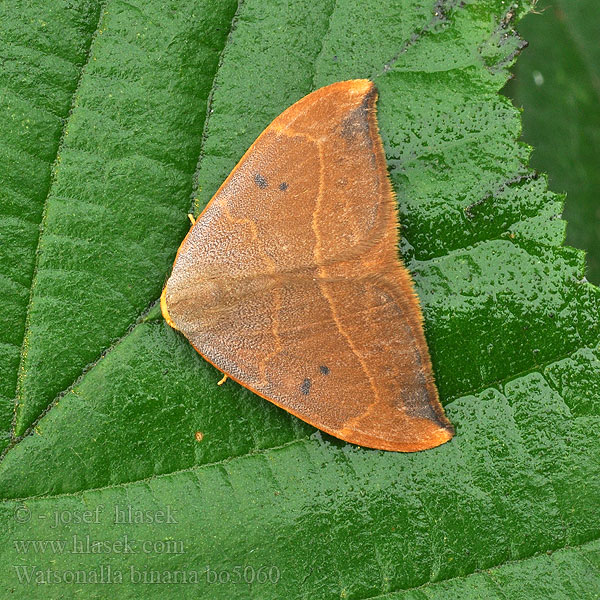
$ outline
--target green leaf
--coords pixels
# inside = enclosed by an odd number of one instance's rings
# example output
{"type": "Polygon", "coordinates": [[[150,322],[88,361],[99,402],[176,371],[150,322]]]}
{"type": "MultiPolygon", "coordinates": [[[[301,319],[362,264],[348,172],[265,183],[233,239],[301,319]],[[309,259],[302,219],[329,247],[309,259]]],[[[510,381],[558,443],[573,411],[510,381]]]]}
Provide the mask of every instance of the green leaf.
{"type": "Polygon", "coordinates": [[[19,58],[3,75],[2,162],[12,170],[2,191],[3,239],[0,267],[8,292],[2,330],[2,421],[7,447],[0,466],[3,525],[1,581],[10,597],[284,598],[477,597],[530,588],[526,596],[572,598],[575,590],[598,588],[599,484],[600,347],[599,289],[585,282],[583,253],[563,246],[562,203],[527,166],[529,149],[519,142],[519,112],[499,93],[522,43],[511,27],[531,6],[494,0],[384,2],[251,0],[241,2],[109,0],[100,10],[85,3],[53,3],[46,9],[5,5],[3,55],[19,58]],[[451,442],[426,453],[400,454],[361,449],[326,436],[230,381],[217,388],[218,373],[162,320],[156,301],[182,236],[190,203],[202,207],[258,134],[282,110],[316,87],[351,77],[373,77],[380,91],[379,121],[403,225],[402,255],[415,277],[441,398],[458,433],[451,442]],[[39,76],[40,56],[49,63],[39,76]]]}
{"type": "Polygon", "coordinates": [[[546,600],[550,598],[576,598],[580,600],[595,600],[600,593],[600,580],[598,573],[600,566],[600,542],[594,541],[579,547],[571,548],[525,560],[507,564],[466,577],[460,577],[447,581],[425,585],[417,589],[387,595],[386,600],[429,600],[454,598],[479,600],[483,598],[487,600],[503,600],[507,598],[526,598],[530,600],[546,600]]]}
{"type": "Polygon", "coordinates": [[[533,145],[532,166],[548,173],[552,188],[567,192],[565,215],[569,223],[566,242],[589,251],[586,277],[596,284],[600,283],[600,213],[598,209],[598,197],[600,193],[600,175],[597,158],[600,154],[600,47],[598,43],[599,23],[596,3],[591,0],[572,1],[555,0],[537,3],[540,14],[528,16],[519,27],[522,35],[531,43],[515,67],[515,77],[507,87],[507,91],[517,104],[524,107],[523,120],[524,139],[533,145]]]}

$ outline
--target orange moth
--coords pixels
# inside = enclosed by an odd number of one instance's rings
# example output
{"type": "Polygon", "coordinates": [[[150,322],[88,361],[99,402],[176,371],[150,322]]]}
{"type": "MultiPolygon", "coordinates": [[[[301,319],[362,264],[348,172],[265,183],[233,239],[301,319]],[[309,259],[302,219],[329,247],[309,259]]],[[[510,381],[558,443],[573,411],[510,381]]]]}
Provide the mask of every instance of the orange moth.
{"type": "Polygon", "coordinates": [[[388,174],[376,116],[377,89],[370,80],[351,80],[328,85],[302,98],[276,118],[254,142],[202,212],[181,245],[160,301],[167,324],[183,333],[201,355],[232,379],[301,419],[338,438],[369,448],[411,452],[435,447],[449,440],[454,432],[439,401],[423,327],[423,319],[411,277],[398,255],[399,229],[396,203],[388,174]]]}

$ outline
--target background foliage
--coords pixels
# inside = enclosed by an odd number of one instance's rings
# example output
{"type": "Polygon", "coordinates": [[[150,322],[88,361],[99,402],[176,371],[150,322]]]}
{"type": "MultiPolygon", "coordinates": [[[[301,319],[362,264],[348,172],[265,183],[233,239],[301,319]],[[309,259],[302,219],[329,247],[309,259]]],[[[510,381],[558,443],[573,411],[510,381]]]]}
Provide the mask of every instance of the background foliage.
{"type": "Polygon", "coordinates": [[[141,2],[79,0],[26,5],[4,2],[0,10],[2,71],[0,169],[3,174],[0,270],[5,296],[0,322],[0,421],[5,451],[0,464],[2,584],[13,598],[107,597],[208,598],[355,598],[516,597],[595,597],[600,589],[598,442],[600,383],[598,289],[585,281],[583,253],[563,246],[562,202],[527,165],[530,150],[519,142],[519,112],[499,93],[522,43],[512,32],[513,23],[531,8],[529,2],[404,0],[360,4],[347,0],[291,3],[284,0],[141,2]],[[415,277],[441,398],[458,433],[450,444],[411,455],[364,450],[325,436],[235,384],[216,387],[219,374],[161,319],[157,299],[178,245],[188,227],[185,215],[191,205],[201,208],[262,129],[287,106],[318,86],[350,77],[373,77],[380,90],[379,121],[403,225],[402,255],[415,277]],[[277,583],[234,583],[237,569],[276,568],[277,583]],[[73,552],[75,542],[102,542],[100,552],[73,552]],[[178,573],[199,573],[198,583],[168,583],[178,573]],[[213,573],[228,575],[229,583],[213,582],[213,573]],[[163,583],[142,583],[153,571],[163,583]],[[119,517],[131,507],[132,520],[119,517]]]}
{"type": "Polygon", "coordinates": [[[530,44],[514,67],[515,78],[509,82],[505,90],[524,111],[522,115],[523,127],[523,139],[533,146],[532,167],[548,173],[551,188],[568,193],[564,215],[568,222],[567,244],[587,250],[586,277],[596,284],[600,283],[600,172],[598,165],[600,142],[600,23],[596,4],[591,0],[572,2],[564,0],[542,0],[535,5],[538,13],[529,15],[519,26],[519,31],[530,44]]]}

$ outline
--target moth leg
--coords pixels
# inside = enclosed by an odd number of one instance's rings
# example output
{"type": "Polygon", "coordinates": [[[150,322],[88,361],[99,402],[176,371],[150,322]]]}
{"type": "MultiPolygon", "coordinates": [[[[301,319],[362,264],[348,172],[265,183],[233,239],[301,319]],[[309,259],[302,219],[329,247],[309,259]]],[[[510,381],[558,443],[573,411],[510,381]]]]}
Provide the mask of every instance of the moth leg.
{"type": "Polygon", "coordinates": [[[227,381],[228,377],[228,375],[224,373],[223,376],[220,381],[217,382],[217,385],[220,386],[227,381]]]}
{"type": "Polygon", "coordinates": [[[187,213],[189,214],[187,215],[193,227],[194,224],[195,225],[196,220],[192,214],[191,213],[187,213]]]}

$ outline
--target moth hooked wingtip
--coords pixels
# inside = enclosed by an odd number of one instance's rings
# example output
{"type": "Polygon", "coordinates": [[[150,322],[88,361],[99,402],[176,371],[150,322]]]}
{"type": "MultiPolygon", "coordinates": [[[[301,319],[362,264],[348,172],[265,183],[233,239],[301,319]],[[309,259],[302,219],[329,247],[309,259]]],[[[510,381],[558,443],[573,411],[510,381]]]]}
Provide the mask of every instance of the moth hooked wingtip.
{"type": "Polygon", "coordinates": [[[455,428],[443,414],[441,418],[428,419],[430,427],[424,428],[423,444],[422,449],[427,449],[439,446],[449,441],[455,436],[455,428]]]}
{"type": "Polygon", "coordinates": [[[421,439],[412,443],[408,443],[404,448],[400,447],[404,444],[399,444],[399,446],[393,449],[412,452],[430,449],[440,446],[451,440],[455,434],[453,426],[448,422],[448,425],[434,426],[428,430],[423,431],[421,439]]]}

